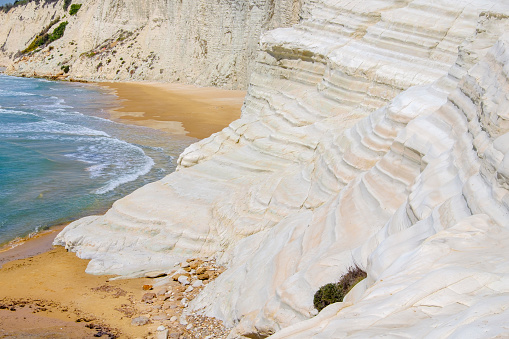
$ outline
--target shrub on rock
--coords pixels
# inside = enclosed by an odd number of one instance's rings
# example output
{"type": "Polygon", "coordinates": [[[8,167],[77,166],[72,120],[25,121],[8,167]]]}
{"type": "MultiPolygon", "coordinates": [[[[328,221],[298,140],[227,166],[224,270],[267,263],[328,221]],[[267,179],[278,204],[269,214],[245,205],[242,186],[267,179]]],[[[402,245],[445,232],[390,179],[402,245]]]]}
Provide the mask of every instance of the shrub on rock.
{"type": "Polygon", "coordinates": [[[342,302],[347,293],[360,281],[367,277],[367,273],[357,266],[353,267],[350,267],[347,273],[343,275],[339,282],[335,283],[330,283],[323,286],[315,293],[314,298],[314,305],[317,310],[320,311],[327,306],[333,303],[342,302]]]}
{"type": "Polygon", "coordinates": [[[72,4],[69,12],[70,15],[76,15],[80,8],[81,8],[82,4],[72,4]]]}

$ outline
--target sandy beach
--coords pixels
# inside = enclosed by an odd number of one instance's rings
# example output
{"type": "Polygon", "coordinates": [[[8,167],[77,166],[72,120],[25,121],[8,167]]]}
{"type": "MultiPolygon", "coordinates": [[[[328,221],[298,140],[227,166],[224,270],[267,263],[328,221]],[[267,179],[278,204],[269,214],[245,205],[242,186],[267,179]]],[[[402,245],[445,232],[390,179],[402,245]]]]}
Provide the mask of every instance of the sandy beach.
{"type": "Polygon", "coordinates": [[[109,89],[120,98],[120,107],[110,112],[110,119],[120,122],[139,125],[161,130],[174,134],[185,135],[200,139],[206,138],[212,134],[220,131],[230,123],[240,117],[240,111],[247,91],[232,91],[206,87],[201,88],[189,85],[162,83],[134,82],[130,83],[111,83],[105,82],[98,85],[109,89]]]}
{"type": "Polygon", "coordinates": [[[0,272],[0,336],[31,335],[53,338],[93,337],[98,331],[93,329],[97,326],[107,332],[137,337],[147,335],[147,329],[130,326],[131,319],[116,309],[122,309],[123,305],[132,305],[131,300],[139,299],[143,291],[142,287],[146,279],[134,279],[109,281],[110,276],[94,276],[84,273],[88,262],[80,259],[59,246],[45,253],[4,264],[0,272]],[[87,324],[95,324],[92,329],[85,326],[87,324]]]}
{"type": "MultiPolygon", "coordinates": [[[[212,319],[195,318],[195,330],[202,324],[207,324],[207,329],[193,331],[187,323],[181,323],[180,318],[183,308],[182,299],[191,300],[204,286],[196,287],[193,292],[187,291],[177,282],[170,278],[146,278],[111,280],[113,276],[95,276],[84,273],[88,262],[60,247],[52,247],[52,241],[64,226],[60,225],[25,241],[12,249],[0,248],[0,337],[75,338],[105,337],[110,338],[155,338],[158,327],[162,325],[168,329],[170,338],[198,338],[207,333],[215,338],[225,337],[226,331],[219,322],[212,319]],[[135,317],[144,317],[150,320],[142,326],[132,325],[135,317]],[[146,285],[155,286],[153,291],[146,290],[146,285]]],[[[116,121],[135,124],[197,138],[204,138],[222,129],[239,117],[245,92],[167,84],[129,83],[102,83],[98,85],[111,89],[119,98],[119,107],[111,112],[111,118],[116,121]]],[[[211,270],[210,278],[205,284],[217,276],[218,269],[213,268],[213,263],[200,261],[204,268],[211,270]]]]}

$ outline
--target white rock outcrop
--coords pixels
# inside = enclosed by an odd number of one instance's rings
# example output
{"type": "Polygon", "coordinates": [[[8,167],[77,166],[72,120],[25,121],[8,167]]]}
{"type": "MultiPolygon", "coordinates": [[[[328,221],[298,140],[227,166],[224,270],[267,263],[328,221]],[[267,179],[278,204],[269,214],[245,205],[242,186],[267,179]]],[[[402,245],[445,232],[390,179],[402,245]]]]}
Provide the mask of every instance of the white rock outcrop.
{"type": "MultiPolygon", "coordinates": [[[[257,50],[261,32],[278,27],[285,27],[297,22],[300,8],[300,0],[221,0],[217,1],[199,0],[152,0],[148,1],[128,0],[93,0],[81,1],[82,6],[76,15],[71,16],[63,8],[63,1],[50,2],[44,0],[31,2],[24,6],[18,6],[6,13],[0,12],[0,65],[8,66],[8,74],[32,76],[64,76],[60,67],[70,65],[70,72],[65,75],[74,80],[151,80],[181,82],[229,88],[245,88],[251,71],[252,61],[257,50]],[[61,22],[68,21],[64,36],[32,55],[20,55],[41,30],[59,16],[61,22]]],[[[49,29],[50,34],[58,24],[49,29]]]]}
{"type": "Polygon", "coordinates": [[[387,1],[311,0],[303,2],[299,25],[273,30],[263,36],[241,118],[219,133],[188,148],[180,157],[178,171],[121,199],[103,216],[88,217],[70,224],[55,240],[90,261],[88,273],[137,274],[149,270],[166,268],[188,256],[215,256],[229,268],[190,303],[194,311],[220,318],[234,328],[230,337],[265,337],[277,331],[273,338],[414,337],[491,337],[508,335],[509,264],[507,250],[509,243],[509,48],[509,6],[499,1],[387,1]],[[354,288],[344,302],[328,306],[317,317],[312,302],[314,292],[323,284],[335,281],[355,262],[367,270],[368,278],[354,288]]]}

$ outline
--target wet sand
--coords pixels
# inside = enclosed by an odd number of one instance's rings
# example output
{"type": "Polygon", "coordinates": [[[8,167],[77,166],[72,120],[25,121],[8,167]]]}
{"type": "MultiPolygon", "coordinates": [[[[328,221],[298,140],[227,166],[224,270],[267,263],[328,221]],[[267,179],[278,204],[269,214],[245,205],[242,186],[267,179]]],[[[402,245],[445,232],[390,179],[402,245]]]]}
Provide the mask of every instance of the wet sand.
{"type": "Polygon", "coordinates": [[[3,264],[14,260],[23,259],[46,252],[52,249],[52,243],[57,234],[66,226],[64,225],[59,225],[39,233],[32,238],[22,239],[12,242],[0,248],[0,269],[3,264]]]}
{"type": "Polygon", "coordinates": [[[218,132],[235,120],[239,118],[246,91],[232,91],[213,88],[203,88],[189,85],[141,82],[111,83],[106,82],[97,84],[113,91],[121,101],[121,107],[109,112],[111,119],[119,122],[139,125],[161,130],[174,134],[185,135],[200,139],[206,138],[212,134],[218,132]]]}

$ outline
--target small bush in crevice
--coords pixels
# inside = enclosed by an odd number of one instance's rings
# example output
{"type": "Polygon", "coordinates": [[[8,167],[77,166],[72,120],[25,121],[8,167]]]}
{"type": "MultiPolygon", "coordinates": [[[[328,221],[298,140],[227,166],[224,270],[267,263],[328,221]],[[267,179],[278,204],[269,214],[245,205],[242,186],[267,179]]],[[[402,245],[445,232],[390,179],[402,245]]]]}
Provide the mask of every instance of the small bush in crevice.
{"type": "Polygon", "coordinates": [[[315,293],[313,302],[316,309],[320,311],[327,306],[334,303],[338,302],[342,302],[347,293],[360,281],[367,277],[367,273],[357,266],[349,268],[348,272],[344,275],[342,277],[339,282],[335,283],[330,283],[323,286],[315,293]]]}
{"type": "Polygon", "coordinates": [[[72,4],[69,12],[70,15],[76,15],[80,8],[81,8],[82,4],[72,4]]]}
{"type": "Polygon", "coordinates": [[[62,68],[61,69],[64,73],[65,74],[69,72],[70,68],[70,66],[68,65],[64,65],[60,67],[62,68]]]}

